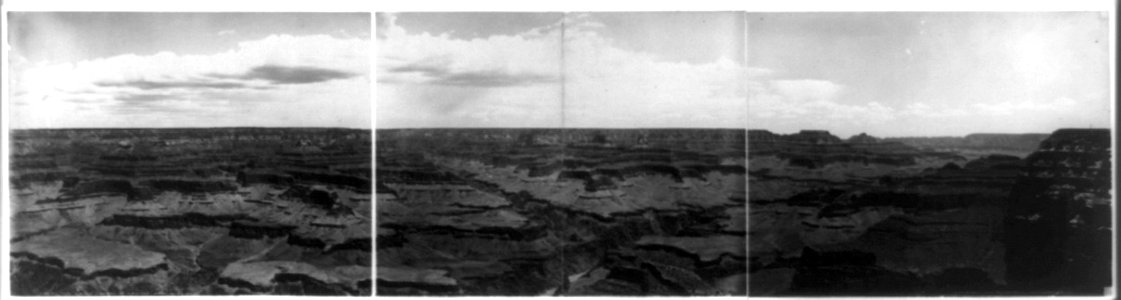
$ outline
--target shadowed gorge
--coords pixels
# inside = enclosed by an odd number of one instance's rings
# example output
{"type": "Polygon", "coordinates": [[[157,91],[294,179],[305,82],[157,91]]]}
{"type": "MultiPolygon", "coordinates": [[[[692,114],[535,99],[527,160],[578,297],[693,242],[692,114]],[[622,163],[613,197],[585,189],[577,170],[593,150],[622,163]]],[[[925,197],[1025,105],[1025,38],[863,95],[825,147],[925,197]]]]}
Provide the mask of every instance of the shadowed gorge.
{"type": "Polygon", "coordinates": [[[877,138],[862,134],[844,140],[819,130],[783,135],[761,130],[749,130],[749,259],[752,296],[792,296],[1039,295],[1101,295],[1110,284],[1111,198],[1110,130],[1098,129],[1060,129],[1048,135],[981,134],[957,138],[877,138]]]}
{"type": "Polygon", "coordinates": [[[377,295],[746,295],[746,241],[745,136],[742,130],[701,129],[402,129],[377,131],[377,295]]]}
{"type": "Polygon", "coordinates": [[[12,291],[14,295],[225,295],[254,294],[317,295],[372,295],[371,173],[371,136],[368,130],[321,128],[199,128],[195,129],[73,129],[12,131],[12,221],[12,291]]]}

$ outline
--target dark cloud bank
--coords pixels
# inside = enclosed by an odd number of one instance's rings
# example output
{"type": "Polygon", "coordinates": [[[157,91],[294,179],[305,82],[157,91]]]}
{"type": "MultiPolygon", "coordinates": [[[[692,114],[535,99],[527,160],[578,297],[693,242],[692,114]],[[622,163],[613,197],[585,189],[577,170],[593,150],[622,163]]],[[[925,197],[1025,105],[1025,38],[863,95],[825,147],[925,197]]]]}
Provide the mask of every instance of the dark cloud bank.
{"type": "Polygon", "coordinates": [[[547,74],[517,73],[512,73],[502,70],[469,71],[465,72],[452,70],[449,61],[445,59],[431,59],[431,58],[388,69],[392,73],[419,73],[431,79],[427,83],[436,85],[457,86],[492,87],[499,87],[522,86],[554,82],[558,81],[558,76],[547,74]]]}
{"type": "MultiPolygon", "coordinates": [[[[160,80],[139,79],[135,80],[96,82],[95,86],[114,88],[129,88],[137,90],[111,91],[107,92],[116,102],[111,108],[120,112],[171,112],[171,108],[163,107],[162,102],[187,99],[210,99],[200,95],[221,91],[232,91],[271,89],[281,85],[289,85],[310,84],[354,77],[358,74],[338,70],[316,67],[298,66],[261,65],[240,73],[230,74],[206,74],[188,79],[160,80]]],[[[76,98],[72,102],[79,102],[76,98]]]]}
{"type": "Polygon", "coordinates": [[[353,73],[318,67],[294,66],[262,65],[251,69],[241,74],[208,74],[202,77],[186,80],[136,80],[113,82],[99,82],[94,84],[103,87],[130,87],[145,90],[175,89],[180,88],[229,89],[260,88],[249,84],[249,81],[262,80],[272,85],[305,84],[323,82],[338,79],[345,79],[358,75],[353,73]]]}

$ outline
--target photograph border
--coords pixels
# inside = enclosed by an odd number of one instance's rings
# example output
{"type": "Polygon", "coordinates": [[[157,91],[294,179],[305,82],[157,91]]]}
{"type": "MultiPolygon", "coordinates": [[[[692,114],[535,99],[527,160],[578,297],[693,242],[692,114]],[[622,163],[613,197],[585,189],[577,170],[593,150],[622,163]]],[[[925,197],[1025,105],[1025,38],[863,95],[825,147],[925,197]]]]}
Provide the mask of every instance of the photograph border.
{"type": "MultiPolygon", "coordinates": [[[[1113,192],[1117,193],[1117,143],[1118,139],[1116,81],[1117,1],[1104,0],[1028,1],[964,0],[911,2],[905,3],[894,1],[843,1],[811,0],[752,2],[731,4],[727,2],[693,1],[688,3],[661,1],[650,3],[605,3],[601,0],[576,0],[535,3],[524,1],[406,1],[386,2],[329,0],[309,1],[279,1],[263,5],[259,2],[210,0],[165,2],[125,0],[91,1],[69,0],[8,0],[3,2],[0,20],[4,25],[0,38],[4,43],[0,74],[2,91],[0,107],[0,189],[4,204],[0,206],[0,212],[5,218],[0,224],[0,255],[0,297],[10,297],[10,255],[6,252],[10,249],[9,164],[10,121],[8,117],[11,112],[8,94],[9,88],[7,15],[8,11],[139,11],[220,12],[224,11],[259,12],[369,12],[371,16],[371,38],[375,46],[370,56],[372,76],[376,77],[377,64],[376,29],[376,12],[429,11],[524,11],[547,12],[582,11],[727,11],[774,12],[874,11],[1106,11],[1109,15],[1110,39],[1109,43],[1112,110],[1112,135],[1113,192]]],[[[1118,212],[1117,195],[1113,195],[1113,283],[1114,289],[1101,299],[1112,299],[1117,293],[1117,218],[1118,212]]],[[[376,104],[377,86],[375,78],[371,83],[372,106],[371,117],[373,124],[377,123],[376,104]]],[[[298,299],[340,299],[336,297],[298,296],[298,299]]],[[[209,296],[175,296],[175,299],[203,299],[209,296]]],[[[240,299],[267,299],[275,296],[241,296],[240,299]]],[[[78,297],[56,297],[48,296],[35,299],[70,299],[78,297]]],[[[781,297],[785,299],[817,299],[813,297],[781,297]]],[[[1052,299],[1086,299],[1086,297],[1057,297],[1052,299]]],[[[1034,297],[1000,297],[1011,299],[1037,299],[1034,297]]],[[[841,299],[861,299],[861,297],[829,297],[841,299]]],[[[965,297],[969,299],[987,299],[992,297],[965,297]]],[[[715,297],[719,299],[741,299],[737,297],[715,297]]],[[[490,297],[465,297],[469,299],[482,299],[490,297]]],[[[122,296],[140,299],[146,296],[122,296]]],[[[886,297],[882,299],[895,299],[904,297],[886,297]]],[[[377,265],[375,250],[373,264],[377,265]]],[[[371,152],[371,163],[375,159],[371,152]]],[[[376,126],[371,126],[376,133],[376,126]]]]}

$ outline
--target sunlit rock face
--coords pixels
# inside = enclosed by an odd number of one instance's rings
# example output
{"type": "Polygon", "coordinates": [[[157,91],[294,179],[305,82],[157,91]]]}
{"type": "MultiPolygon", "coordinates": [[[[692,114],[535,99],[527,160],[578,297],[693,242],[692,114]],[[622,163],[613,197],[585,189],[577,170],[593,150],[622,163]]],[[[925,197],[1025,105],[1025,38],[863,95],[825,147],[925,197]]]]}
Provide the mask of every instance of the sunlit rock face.
{"type": "Polygon", "coordinates": [[[746,180],[744,131],[729,130],[436,129],[417,130],[378,130],[377,165],[377,293],[383,295],[740,295],[746,294],[746,180]]]}
{"type": "Polygon", "coordinates": [[[18,295],[172,295],[225,294],[371,295],[372,289],[372,264],[370,141],[369,131],[338,129],[303,129],[224,128],[218,129],[123,129],[13,130],[12,206],[12,291],[18,295]]]}
{"type": "Polygon", "coordinates": [[[1046,140],[1041,143],[1039,149],[1025,159],[1026,166],[1013,189],[1006,221],[1008,277],[1016,288],[1046,293],[1077,294],[1101,294],[1104,288],[1110,285],[1112,228],[1111,213],[1113,208],[1112,193],[1111,131],[1104,129],[1063,129],[1055,132],[1046,140]]]}
{"type": "Polygon", "coordinates": [[[749,260],[752,295],[944,295],[999,294],[1007,290],[1011,280],[1011,261],[1006,260],[1005,222],[1009,198],[1030,161],[999,151],[981,154],[934,147],[918,148],[905,139],[882,139],[862,134],[843,140],[814,131],[783,135],[760,130],[749,132],[749,260]]]}

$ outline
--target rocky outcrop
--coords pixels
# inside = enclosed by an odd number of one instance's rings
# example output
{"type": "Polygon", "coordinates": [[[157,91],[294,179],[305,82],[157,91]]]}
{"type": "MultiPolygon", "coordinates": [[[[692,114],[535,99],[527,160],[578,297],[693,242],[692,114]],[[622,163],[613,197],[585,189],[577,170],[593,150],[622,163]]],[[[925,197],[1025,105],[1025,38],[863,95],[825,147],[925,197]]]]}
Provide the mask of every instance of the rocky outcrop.
{"type": "MultiPolygon", "coordinates": [[[[356,269],[371,264],[371,233],[370,134],[369,130],[276,128],[194,128],[186,129],[97,129],[19,130],[12,131],[13,161],[13,245],[19,245],[19,253],[13,252],[13,277],[27,295],[297,294],[308,293],[362,295],[371,293],[372,273],[356,269]],[[278,265],[307,263],[294,272],[280,272],[275,282],[259,285],[220,273],[233,263],[263,258],[278,265]],[[86,236],[58,238],[70,231],[87,232],[86,236]],[[160,256],[161,264],[149,263],[160,256]]],[[[253,272],[275,270],[270,265],[249,267],[253,272]]]]}
{"type": "Polygon", "coordinates": [[[622,130],[582,129],[575,128],[555,129],[506,129],[488,128],[486,129],[383,129],[378,131],[379,148],[420,149],[456,145],[465,150],[495,146],[528,148],[561,145],[593,145],[597,147],[612,146],[643,147],[669,149],[685,149],[693,151],[711,150],[743,153],[745,138],[742,130],[730,129],[644,129],[622,130]]]}
{"type": "Polygon", "coordinates": [[[1060,129],[1039,145],[1039,149],[1025,159],[1025,172],[1017,181],[1010,198],[1008,214],[1005,218],[1008,274],[1010,284],[1018,288],[1040,293],[1100,294],[1110,283],[1111,238],[1113,231],[1111,224],[1112,197],[1111,192],[1112,172],[1110,131],[1105,129],[1060,129]]]}
{"type": "Polygon", "coordinates": [[[746,198],[743,131],[728,130],[596,130],[434,129],[430,130],[382,130],[378,132],[378,293],[382,295],[697,295],[745,293],[746,264],[744,205],[746,198]]]}
{"type": "Polygon", "coordinates": [[[331,209],[337,202],[337,196],[332,194],[327,191],[321,189],[317,189],[301,186],[293,186],[280,195],[279,198],[309,204],[324,209],[331,209]]]}
{"type": "Polygon", "coordinates": [[[883,141],[879,138],[868,135],[865,133],[861,133],[850,137],[847,141],[848,143],[857,144],[875,144],[883,141]]]}
{"type": "MultiPolygon", "coordinates": [[[[759,139],[749,139],[749,157],[774,156],[789,161],[789,166],[811,169],[820,169],[834,163],[855,162],[865,165],[878,164],[893,166],[906,166],[918,164],[924,158],[932,158],[950,161],[964,159],[949,153],[923,151],[897,142],[883,141],[867,136],[857,136],[849,141],[844,141],[826,131],[808,130],[789,135],[779,135],[761,130],[752,130],[754,136],[759,136],[759,139]]],[[[751,166],[752,170],[759,167],[751,166]]]]}
{"type": "Polygon", "coordinates": [[[44,263],[86,279],[105,276],[120,278],[152,273],[158,270],[167,268],[164,254],[145,250],[137,246],[104,241],[92,238],[79,230],[69,229],[64,229],[33,237],[13,244],[12,251],[14,256],[23,258],[40,263],[44,263]]]}
{"type": "Polygon", "coordinates": [[[76,178],[71,179],[64,179],[63,188],[59,191],[63,194],[56,198],[37,201],[40,204],[69,202],[81,199],[102,196],[111,196],[118,195],[133,198],[139,193],[133,186],[131,182],[123,180],[107,180],[81,181],[76,178]]]}
{"type": "Polygon", "coordinates": [[[280,172],[264,170],[249,170],[238,173],[237,178],[238,185],[246,186],[254,184],[290,185],[294,183],[294,178],[290,175],[280,172]]]}
{"type": "Polygon", "coordinates": [[[1006,271],[1004,218],[1008,199],[1021,174],[1027,170],[1029,162],[1016,156],[994,153],[937,152],[909,146],[892,139],[881,139],[859,134],[846,141],[809,140],[757,131],[762,141],[751,141],[749,169],[750,202],[749,253],[753,295],[913,295],[1000,294],[1010,280],[1006,271]],[[963,276],[973,283],[955,281],[954,276],[963,276]]]}
{"type": "Polygon", "coordinates": [[[371,276],[369,267],[361,266],[324,267],[299,262],[280,261],[258,261],[254,262],[239,262],[231,263],[223,269],[220,275],[219,282],[226,285],[257,292],[267,291],[271,294],[292,295],[354,295],[370,292],[369,288],[360,282],[368,281],[371,276]]]}
{"type": "Polygon", "coordinates": [[[294,179],[315,182],[340,186],[352,189],[357,192],[362,193],[370,193],[372,189],[372,185],[370,179],[359,176],[346,175],[342,174],[336,174],[312,172],[294,171],[287,171],[294,179]]]}
{"type": "Polygon", "coordinates": [[[238,221],[232,223],[229,228],[229,235],[233,237],[253,239],[270,238],[275,238],[289,235],[296,226],[255,222],[238,221]]]}
{"type": "Polygon", "coordinates": [[[120,215],[114,215],[102,221],[98,225],[111,226],[136,227],[155,230],[164,229],[175,229],[209,227],[227,227],[235,221],[244,220],[256,220],[244,214],[220,215],[208,215],[197,213],[186,213],[181,215],[148,216],[128,215],[124,214],[120,215]]]}
{"type": "Polygon", "coordinates": [[[237,189],[230,183],[218,181],[195,181],[173,180],[151,180],[142,182],[141,185],[148,186],[157,191],[172,191],[184,194],[195,194],[222,193],[231,192],[237,189]]]}

